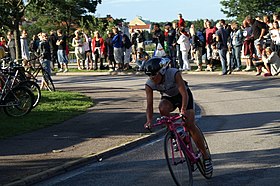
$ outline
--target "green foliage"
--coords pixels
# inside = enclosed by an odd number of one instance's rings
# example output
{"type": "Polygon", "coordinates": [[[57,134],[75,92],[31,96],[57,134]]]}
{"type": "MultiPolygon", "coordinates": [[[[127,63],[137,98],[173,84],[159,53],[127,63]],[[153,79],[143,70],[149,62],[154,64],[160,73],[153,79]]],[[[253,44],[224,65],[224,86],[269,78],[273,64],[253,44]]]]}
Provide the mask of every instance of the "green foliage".
{"type": "Polygon", "coordinates": [[[14,0],[11,0],[7,1],[1,1],[0,4],[1,13],[0,20],[0,26],[6,26],[10,29],[12,30],[16,29],[15,24],[15,22],[19,22],[21,18],[24,14],[24,11],[26,7],[23,2],[23,1],[14,0]]]}
{"type": "Polygon", "coordinates": [[[221,10],[227,17],[233,17],[237,19],[240,23],[247,15],[255,16],[262,15],[271,15],[272,13],[280,11],[280,0],[223,0],[220,2],[223,7],[221,10]]]}
{"type": "Polygon", "coordinates": [[[202,31],[204,27],[204,20],[202,19],[197,20],[192,22],[194,24],[194,28],[197,30],[201,30],[202,31]]]}
{"type": "Polygon", "coordinates": [[[27,10],[26,17],[34,21],[40,25],[42,29],[48,31],[55,29],[61,28],[69,34],[71,28],[73,27],[73,29],[81,27],[80,23],[81,17],[86,16],[90,17],[89,14],[95,13],[97,4],[101,4],[101,0],[55,0],[51,1],[45,0],[39,0],[30,5],[27,10]]]}

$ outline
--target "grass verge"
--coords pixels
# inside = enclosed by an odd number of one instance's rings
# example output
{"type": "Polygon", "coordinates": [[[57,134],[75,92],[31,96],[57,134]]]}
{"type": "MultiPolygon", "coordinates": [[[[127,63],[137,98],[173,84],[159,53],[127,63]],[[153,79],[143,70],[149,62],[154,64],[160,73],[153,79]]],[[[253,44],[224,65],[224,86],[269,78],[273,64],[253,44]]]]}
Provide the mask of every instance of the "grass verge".
{"type": "Polygon", "coordinates": [[[42,91],[42,98],[38,106],[31,111],[30,113],[23,117],[17,118],[10,117],[6,116],[4,112],[1,109],[0,114],[1,121],[0,124],[0,139],[6,138],[28,132],[36,130],[56,124],[60,123],[73,117],[81,114],[85,112],[89,107],[93,106],[93,102],[92,102],[91,98],[85,96],[79,93],[71,92],[64,92],[60,91],[54,92],[42,91]]]}

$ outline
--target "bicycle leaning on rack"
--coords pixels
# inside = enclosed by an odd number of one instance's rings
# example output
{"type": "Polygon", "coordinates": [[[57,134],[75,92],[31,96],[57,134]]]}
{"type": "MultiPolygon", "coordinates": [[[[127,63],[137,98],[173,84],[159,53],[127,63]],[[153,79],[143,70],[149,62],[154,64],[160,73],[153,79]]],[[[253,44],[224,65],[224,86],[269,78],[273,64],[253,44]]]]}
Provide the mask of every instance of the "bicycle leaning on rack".
{"type": "MultiPolygon", "coordinates": [[[[189,185],[193,185],[193,177],[192,173],[198,168],[200,172],[206,179],[210,179],[212,176],[212,171],[210,174],[206,174],[204,166],[204,159],[202,154],[194,142],[191,135],[187,132],[185,132],[183,128],[184,120],[183,116],[177,114],[170,116],[164,116],[157,118],[157,122],[151,125],[151,128],[162,125],[165,125],[167,128],[167,132],[164,139],[164,150],[165,156],[169,170],[173,179],[177,186],[189,185]]],[[[203,138],[206,150],[211,160],[211,156],[209,148],[205,138],[202,132],[198,126],[198,128],[203,138]]]]}

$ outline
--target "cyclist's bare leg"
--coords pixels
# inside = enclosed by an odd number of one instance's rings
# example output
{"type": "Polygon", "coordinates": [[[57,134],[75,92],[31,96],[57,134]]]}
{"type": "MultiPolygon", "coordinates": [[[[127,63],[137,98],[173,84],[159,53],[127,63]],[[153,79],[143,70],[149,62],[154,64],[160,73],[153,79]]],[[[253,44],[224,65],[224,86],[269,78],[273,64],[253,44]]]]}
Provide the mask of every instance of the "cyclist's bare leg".
{"type": "Polygon", "coordinates": [[[169,116],[172,111],[174,111],[173,104],[169,101],[165,99],[162,99],[159,104],[159,109],[161,116],[169,116]]]}
{"type": "Polygon", "coordinates": [[[190,109],[188,110],[187,111],[186,127],[188,131],[189,131],[193,139],[197,146],[201,151],[204,158],[205,159],[209,159],[209,157],[207,153],[206,152],[205,144],[204,143],[203,138],[199,130],[195,124],[195,111],[193,109],[190,109]]]}

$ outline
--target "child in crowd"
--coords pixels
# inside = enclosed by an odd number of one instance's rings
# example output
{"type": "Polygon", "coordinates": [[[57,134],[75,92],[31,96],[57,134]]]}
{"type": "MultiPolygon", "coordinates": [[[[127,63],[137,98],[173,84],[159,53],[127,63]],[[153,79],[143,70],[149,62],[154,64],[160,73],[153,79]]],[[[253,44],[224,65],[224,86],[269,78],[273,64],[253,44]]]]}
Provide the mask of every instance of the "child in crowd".
{"type": "Polygon", "coordinates": [[[264,66],[267,71],[268,72],[263,75],[265,76],[269,76],[273,75],[275,76],[279,74],[280,72],[280,58],[277,54],[276,52],[272,51],[273,50],[269,47],[268,46],[265,50],[265,54],[262,57],[262,61],[263,61],[258,68],[258,71],[259,75],[260,75],[262,71],[261,70],[262,66],[263,68],[264,66]]]}
{"type": "Polygon", "coordinates": [[[219,52],[217,48],[216,44],[215,42],[211,44],[212,54],[212,58],[211,56],[210,63],[208,65],[208,69],[211,71],[213,71],[217,68],[215,67],[221,63],[220,60],[219,52]]]}
{"type": "Polygon", "coordinates": [[[136,70],[143,71],[144,69],[145,60],[146,62],[149,58],[150,60],[150,57],[148,53],[144,50],[145,49],[141,47],[139,48],[138,49],[138,54],[136,64],[138,65],[138,69],[136,70]]]}

